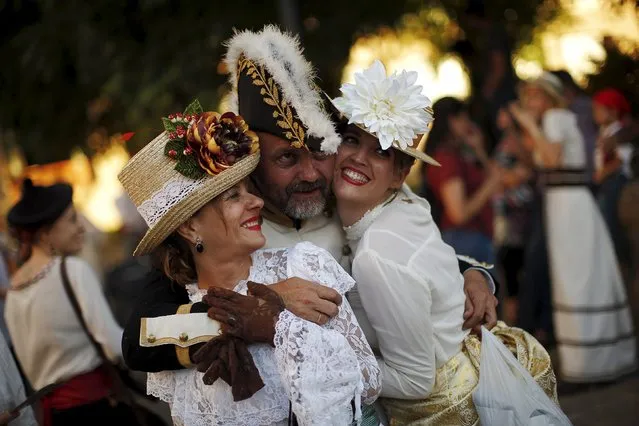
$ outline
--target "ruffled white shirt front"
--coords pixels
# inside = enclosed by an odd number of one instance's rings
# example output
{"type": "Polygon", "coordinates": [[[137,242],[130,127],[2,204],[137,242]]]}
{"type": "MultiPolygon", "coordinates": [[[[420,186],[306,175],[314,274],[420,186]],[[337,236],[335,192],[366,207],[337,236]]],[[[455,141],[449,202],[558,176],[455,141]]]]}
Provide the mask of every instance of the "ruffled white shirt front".
{"type": "Polygon", "coordinates": [[[396,196],[367,213],[354,225],[345,229],[353,255],[352,274],[358,286],[349,293],[349,299],[372,347],[378,350],[381,355],[378,359],[383,378],[382,396],[403,399],[421,399],[428,396],[434,383],[436,370],[458,352],[467,333],[462,329],[465,298],[463,289],[464,279],[460,272],[454,250],[444,243],[431,215],[428,203],[404,186],[396,196]]]}
{"type": "MultiPolygon", "coordinates": [[[[220,380],[209,386],[202,382],[202,374],[195,370],[167,371],[148,374],[147,392],[169,403],[174,422],[179,425],[197,426],[210,425],[248,426],[267,425],[286,425],[289,414],[289,401],[301,425],[348,425],[353,419],[351,400],[359,410],[360,402],[371,404],[379,394],[381,386],[380,369],[348,302],[344,301],[339,310],[339,314],[322,327],[301,319],[286,311],[282,312],[276,325],[275,348],[262,344],[250,345],[249,349],[264,382],[265,386],[248,400],[233,402],[230,386],[220,380]]],[[[291,248],[259,250],[252,255],[252,265],[248,280],[265,284],[272,284],[294,276],[324,284],[344,295],[354,284],[353,280],[326,251],[309,243],[301,243],[291,248]]],[[[205,292],[192,285],[188,291],[192,302],[200,301],[205,292]]],[[[234,290],[242,294],[247,294],[246,281],[241,281],[234,290]]]]}

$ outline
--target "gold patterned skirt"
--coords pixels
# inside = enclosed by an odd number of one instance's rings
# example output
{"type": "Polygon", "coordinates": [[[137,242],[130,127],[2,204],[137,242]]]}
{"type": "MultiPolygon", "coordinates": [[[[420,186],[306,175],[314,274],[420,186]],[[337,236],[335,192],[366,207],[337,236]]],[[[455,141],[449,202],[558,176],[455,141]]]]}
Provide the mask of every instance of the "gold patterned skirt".
{"type": "MultiPolygon", "coordinates": [[[[478,383],[481,349],[481,342],[476,335],[468,335],[465,340],[461,351],[437,370],[434,386],[428,398],[423,400],[406,400],[383,398],[381,400],[392,426],[406,425],[421,426],[426,425],[449,426],[462,426],[479,425],[479,418],[473,403],[472,394],[478,383]]],[[[556,380],[548,352],[535,338],[523,330],[507,326],[500,321],[491,331],[516,357],[550,398],[557,404],[556,380]]]]}

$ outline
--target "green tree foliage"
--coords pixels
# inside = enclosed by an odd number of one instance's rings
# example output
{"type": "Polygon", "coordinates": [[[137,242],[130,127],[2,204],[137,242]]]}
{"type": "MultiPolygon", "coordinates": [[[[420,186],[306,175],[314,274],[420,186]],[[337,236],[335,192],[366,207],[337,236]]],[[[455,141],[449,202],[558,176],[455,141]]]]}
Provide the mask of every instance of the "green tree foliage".
{"type": "MultiPolygon", "coordinates": [[[[381,26],[396,26],[404,16],[434,7],[443,8],[460,30],[440,40],[445,49],[458,38],[473,39],[479,32],[462,18],[466,5],[466,0],[398,0],[393,2],[377,0],[271,1],[262,2],[245,0],[204,2],[171,0],[5,0],[0,2],[0,54],[3,59],[0,75],[0,142],[6,142],[8,133],[25,153],[29,164],[65,160],[74,147],[89,148],[90,134],[105,135],[135,130],[136,136],[128,143],[134,151],[163,129],[159,117],[181,110],[196,95],[207,108],[215,108],[227,88],[225,71],[220,63],[224,51],[223,42],[232,35],[234,29],[258,29],[266,23],[277,23],[281,15],[279,8],[287,3],[296,5],[301,34],[308,58],[317,66],[322,86],[331,93],[336,91],[351,45],[358,36],[375,31],[381,26]]],[[[487,13],[497,25],[508,24],[515,40],[526,39],[538,18],[537,7],[543,0],[519,2],[493,0],[486,1],[487,13]]],[[[437,40],[436,33],[424,34],[437,40]]]]}

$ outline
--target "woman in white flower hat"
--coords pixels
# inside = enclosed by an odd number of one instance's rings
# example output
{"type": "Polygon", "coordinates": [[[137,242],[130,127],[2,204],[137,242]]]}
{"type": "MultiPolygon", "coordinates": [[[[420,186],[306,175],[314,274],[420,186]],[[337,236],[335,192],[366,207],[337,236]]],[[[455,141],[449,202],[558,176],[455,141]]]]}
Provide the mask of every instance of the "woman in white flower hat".
{"type": "MultiPolygon", "coordinates": [[[[416,158],[438,167],[437,162],[417,149],[420,136],[426,133],[432,120],[431,103],[416,83],[417,73],[405,71],[388,76],[381,62],[376,61],[372,66],[355,77],[356,83],[341,86],[342,96],[332,101],[340,118],[343,141],[338,151],[333,186],[339,213],[353,254],[352,274],[358,284],[350,297],[368,341],[380,354],[378,359],[383,379],[381,400],[392,425],[418,424],[423,425],[477,425],[479,420],[470,395],[477,385],[480,344],[478,338],[462,329],[465,296],[454,250],[443,242],[439,231],[433,223],[428,203],[411,192],[404,181],[416,158]]],[[[541,345],[525,332],[498,324],[492,331],[511,349],[549,396],[556,401],[556,383],[548,354],[541,345]]]]}
{"type": "Polygon", "coordinates": [[[261,231],[262,199],[248,192],[246,179],[259,163],[258,139],[241,117],[231,113],[202,112],[197,102],[184,112],[163,119],[166,130],[131,159],[118,177],[150,228],[135,251],[138,255],[154,251],[160,267],[176,284],[186,286],[191,303],[180,307],[177,315],[142,319],[140,346],[175,345],[178,358],[194,360],[198,369],[149,373],[147,391],[169,403],[174,422],[179,425],[287,425],[295,417],[301,425],[348,424],[358,415],[361,401],[373,402],[379,393],[379,368],[348,303],[342,303],[337,316],[322,327],[301,319],[284,309],[283,300],[267,286],[296,275],[303,276],[331,287],[343,295],[355,282],[327,252],[309,243],[301,243],[291,248],[263,249],[265,239],[261,231]],[[215,319],[203,323],[201,315],[215,319]]]}

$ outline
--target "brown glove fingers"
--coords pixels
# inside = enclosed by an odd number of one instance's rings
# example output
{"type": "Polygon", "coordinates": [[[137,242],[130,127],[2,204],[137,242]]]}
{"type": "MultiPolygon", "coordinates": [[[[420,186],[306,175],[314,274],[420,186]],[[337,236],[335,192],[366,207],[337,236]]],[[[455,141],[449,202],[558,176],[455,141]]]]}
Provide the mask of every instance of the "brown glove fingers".
{"type": "Polygon", "coordinates": [[[285,304],[282,298],[274,291],[270,289],[265,285],[252,282],[248,282],[247,285],[249,294],[255,297],[262,299],[267,302],[280,307],[280,311],[285,310],[285,304]]]}
{"type": "Polygon", "coordinates": [[[208,367],[203,370],[200,370],[199,365],[200,364],[208,362],[210,365],[210,360],[216,359],[221,347],[224,343],[225,338],[215,338],[211,340],[205,344],[193,354],[192,359],[193,363],[198,365],[198,371],[202,372],[206,370],[208,367]]]}

